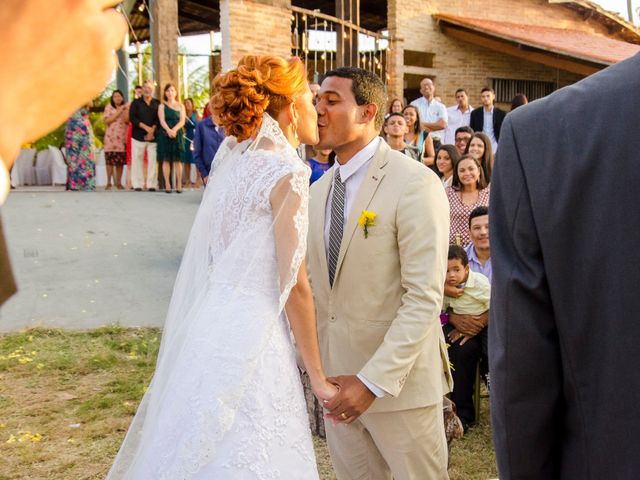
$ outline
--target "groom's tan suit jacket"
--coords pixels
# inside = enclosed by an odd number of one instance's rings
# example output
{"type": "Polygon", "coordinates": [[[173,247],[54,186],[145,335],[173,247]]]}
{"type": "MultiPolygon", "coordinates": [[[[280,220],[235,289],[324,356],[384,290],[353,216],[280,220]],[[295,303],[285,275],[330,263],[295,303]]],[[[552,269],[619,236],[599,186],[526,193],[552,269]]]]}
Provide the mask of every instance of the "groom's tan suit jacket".
{"type": "Polygon", "coordinates": [[[308,265],[316,304],[318,331],[324,369],[331,376],[361,373],[366,379],[385,391],[386,395],[373,403],[368,412],[385,412],[410,409],[437,404],[452,387],[447,351],[439,320],[447,262],[449,223],[449,206],[441,183],[435,174],[423,165],[398,152],[391,150],[385,142],[381,142],[369,166],[346,221],[333,286],[330,286],[324,237],[325,210],[333,179],[332,169],[311,187],[308,265]],[[369,227],[367,239],[358,221],[363,210],[374,211],[376,215],[375,226],[369,227]]]}

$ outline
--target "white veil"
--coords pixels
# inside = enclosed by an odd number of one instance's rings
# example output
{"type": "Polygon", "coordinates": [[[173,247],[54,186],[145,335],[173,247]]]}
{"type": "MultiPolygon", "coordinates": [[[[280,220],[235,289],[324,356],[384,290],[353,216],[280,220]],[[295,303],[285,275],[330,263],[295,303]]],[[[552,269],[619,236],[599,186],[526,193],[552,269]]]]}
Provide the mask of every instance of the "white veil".
{"type": "Polygon", "coordinates": [[[216,446],[233,425],[236,412],[259,354],[265,347],[265,339],[283,313],[285,304],[305,254],[308,223],[307,211],[309,170],[286,139],[275,120],[265,113],[256,139],[239,142],[233,137],[226,137],[215,157],[212,172],[192,228],[175,284],[164,328],[155,375],[141,403],[118,455],[108,475],[109,479],[148,478],[149,461],[155,462],[164,479],[187,478],[216,456],[216,446]],[[154,452],[172,452],[164,458],[154,458],[154,452]],[[239,312],[243,312],[241,324],[233,323],[239,312]]]}

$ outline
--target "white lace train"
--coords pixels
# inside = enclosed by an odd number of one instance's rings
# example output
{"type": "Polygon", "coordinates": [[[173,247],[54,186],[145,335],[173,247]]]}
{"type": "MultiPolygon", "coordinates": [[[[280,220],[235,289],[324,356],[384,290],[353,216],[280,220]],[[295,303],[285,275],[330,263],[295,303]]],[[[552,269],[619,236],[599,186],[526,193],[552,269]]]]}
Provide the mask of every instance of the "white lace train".
{"type": "Polygon", "coordinates": [[[306,249],[308,188],[309,171],[286,141],[276,122],[266,114],[259,134],[254,142],[237,143],[232,137],[224,141],[214,161],[215,167],[192,229],[175,287],[165,327],[155,375],[134,419],[108,478],[137,480],[242,479],[318,479],[307,413],[284,307],[306,249]],[[276,187],[287,194],[279,211],[272,211],[271,194],[276,187]]]}

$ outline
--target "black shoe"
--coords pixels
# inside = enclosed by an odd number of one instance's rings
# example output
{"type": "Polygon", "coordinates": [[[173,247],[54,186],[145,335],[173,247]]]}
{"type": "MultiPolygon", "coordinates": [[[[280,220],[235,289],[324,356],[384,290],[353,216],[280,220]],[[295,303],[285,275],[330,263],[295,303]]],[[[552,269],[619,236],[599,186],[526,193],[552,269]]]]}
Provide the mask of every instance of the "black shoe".
{"type": "Polygon", "coordinates": [[[462,426],[463,426],[464,433],[465,435],[468,431],[470,429],[475,426],[475,422],[466,422],[466,421],[461,419],[462,426]]]}
{"type": "Polygon", "coordinates": [[[142,188],[135,188],[134,190],[138,192],[142,191],[142,188]]]}
{"type": "Polygon", "coordinates": [[[176,190],[176,193],[181,194],[182,192],[182,190],[176,190]]]}
{"type": "Polygon", "coordinates": [[[149,187],[148,192],[155,192],[156,190],[156,188],[150,188],[149,187]]]}
{"type": "Polygon", "coordinates": [[[172,193],[172,190],[171,189],[167,189],[166,188],[165,193],[170,194],[172,193]]]}

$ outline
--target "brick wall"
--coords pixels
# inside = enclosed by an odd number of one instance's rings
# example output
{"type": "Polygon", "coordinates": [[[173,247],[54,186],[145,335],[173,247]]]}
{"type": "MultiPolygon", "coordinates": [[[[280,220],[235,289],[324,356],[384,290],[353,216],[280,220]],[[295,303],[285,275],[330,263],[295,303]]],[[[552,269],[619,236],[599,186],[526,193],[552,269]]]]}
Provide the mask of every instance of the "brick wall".
{"type": "Polygon", "coordinates": [[[241,57],[247,54],[272,54],[287,57],[291,56],[291,19],[290,0],[220,0],[220,7],[222,42],[222,69],[227,70],[235,66],[241,57]]]}
{"type": "Polygon", "coordinates": [[[396,42],[404,49],[435,53],[433,68],[425,68],[397,65],[395,71],[391,73],[390,94],[400,95],[404,88],[408,87],[407,80],[416,76],[428,76],[435,79],[436,93],[448,106],[455,104],[454,93],[459,86],[467,89],[472,106],[479,106],[480,89],[489,83],[489,78],[505,78],[554,82],[559,87],[573,83],[583,77],[503,54],[462,41],[450,38],[441,33],[432,15],[438,13],[560,28],[579,30],[602,35],[610,35],[605,27],[593,20],[585,20],[577,13],[560,5],[550,4],[545,0],[485,0],[481,2],[472,0],[388,0],[388,14],[390,34],[403,40],[396,42]]]}

